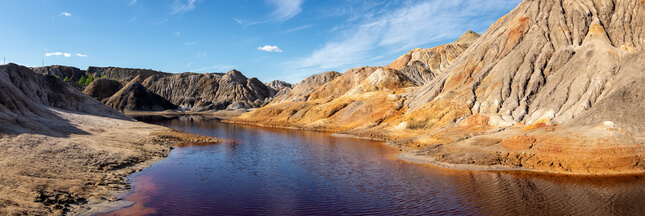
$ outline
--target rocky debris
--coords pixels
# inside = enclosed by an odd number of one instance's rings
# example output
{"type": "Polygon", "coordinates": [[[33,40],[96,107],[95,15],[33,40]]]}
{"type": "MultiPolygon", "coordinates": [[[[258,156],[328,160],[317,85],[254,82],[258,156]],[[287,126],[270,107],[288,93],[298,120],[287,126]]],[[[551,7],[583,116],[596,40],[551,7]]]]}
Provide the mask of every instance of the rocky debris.
{"type": "Polygon", "coordinates": [[[171,102],[185,109],[189,109],[193,111],[216,110],[220,110],[227,109],[231,104],[236,103],[235,107],[257,108],[262,106],[269,102],[274,95],[273,90],[260,81],[256,78],[247,78],[240,72],[236,70],[231,70],[225,74],[217,73],[197,74],[199,73],[187,73],[168,75],[156,75],[144,80],[143,85],[151,91],[167,99],[171,102]]]}
{"type": "Polygon", "coordinates": [[[103,101],[105,99],[110,97],[120,90],[123,86],[121,83],[115,80],[101,78],[94,81],[84,89],[83,93],[99,101],[103,101]]]}
{"type": "Polygon", "coordinates": [[[57,65],[53,65],[51,66],[40,67],[36,67],[30,68],[30,69],[37,73],[45,75],[57,76],[61,79],[69,78],[68,79],[68,80],[76,82],[84,76],[87,77],[87,74],[82,70],[78,68],[74,67],[65,66],[57,65]]]}
{"type": "Polygon", "coordinates": [[[418,150],[417,154],[435,157],[437,161],[455,164],[497,165],[555,172],[592,174],[609,173],[643,172],[645,169],[642,144],[645,137],[641,122],[645,120],[639,109],[642,105],[641,91],[645,42],[645,5],[644,1],[610,0],[557,1],[536,0],[522,2],[519,6],[490,27],[481,37],[470,31],[454,43],[433,48],[412,50],[383,69],[373,68],[356,69],[311,91],[296,91],[297,85],[289,95],[306,93],[307,97],[283,105],[275,103],[230,121],[275,126],[337,131],[353,135],[394,140],[394,145],[411,150],[418,150]]]}
{"type": "Polygon", "coordinates": [[[120,111],[161,111],[171,109],[177,109],[178,107],[157,94],[151,92],[140,83],[134,80],[110,97],[105,100],[106,105],[120,111]]]}

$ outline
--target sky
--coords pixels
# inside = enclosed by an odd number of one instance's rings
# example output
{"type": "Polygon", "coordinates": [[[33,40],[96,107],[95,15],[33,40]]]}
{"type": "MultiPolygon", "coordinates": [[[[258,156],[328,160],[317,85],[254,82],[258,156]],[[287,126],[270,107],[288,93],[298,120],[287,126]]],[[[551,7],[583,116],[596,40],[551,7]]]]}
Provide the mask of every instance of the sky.
{"type": "Polygon", "coordinates": [[[369,66],[385,66],[410,50],[418,47],[429,48],[452,42],[469,29],[483,34],[489,26],[518,5],[520,0],[404,0],[398,1],[356,0],[110,0],[3,0],[0,4],[3,10],[0,14],[0,25],[4,29],[0,36],[0,56],[11,62],[32,67],[44,65],[65,65],[85,69],[89,66],[143,68],[175,73],[184,72],[225,72],[236,68],[248,77],[256,77],[265,83],[277,79],[295,83],[311,75],[333,70],[343,72],[354,67],[369,66]]]}

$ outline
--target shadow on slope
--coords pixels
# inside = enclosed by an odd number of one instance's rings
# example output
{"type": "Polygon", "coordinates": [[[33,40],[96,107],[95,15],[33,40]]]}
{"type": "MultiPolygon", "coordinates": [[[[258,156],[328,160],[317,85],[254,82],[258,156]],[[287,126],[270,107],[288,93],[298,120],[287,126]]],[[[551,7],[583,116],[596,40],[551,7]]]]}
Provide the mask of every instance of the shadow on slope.
{"type": "Polygon", "coordinates": [[[129,120],[130,118],[106,106],[68,85],[61,80],[49,75],[40,75],[25,67],[14,64],[0,65],[0,112],[0,134],[9,134],[14,135],[26,133],[32,133],[58,137],[65,137],[71,134],[90,134],[79,129],[67,119],[61,116],[62,112],[72,112],[106,117],[125,120],[129,120]]]}

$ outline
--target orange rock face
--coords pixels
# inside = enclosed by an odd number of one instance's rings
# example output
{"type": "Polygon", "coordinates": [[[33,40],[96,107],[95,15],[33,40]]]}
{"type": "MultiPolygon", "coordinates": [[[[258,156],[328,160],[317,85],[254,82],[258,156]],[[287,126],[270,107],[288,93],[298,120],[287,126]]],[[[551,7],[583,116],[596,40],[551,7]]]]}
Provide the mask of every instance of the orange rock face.
{"type": "Polygon", "coordinates": [[[264,119],[273,124],[277,122],[263,115],[275,115],[272,110],[293,109],[285,115],[280,112],[280,125],[312,129],[322,128],[353,135],[391,140],[394,145],[445,163],[486,166],[492,165],[541,171],[584,174],[599,174],[645,172],[645,123],[645,117],[640,109],[645,106],[645,30],[645,10],[641,1],[615,0],[581,1],[537,0],[525,1],[490,27],[487,32],[470,44],[454,43],[428,49],[414,49],[384,68],[359,68],[348,71],[336,80],[315,90],[307,102],[278,106],[266,106],[232,121],[257,123],[264,119]],[[301,108],[322,114],[307,114],[301,108]]]}

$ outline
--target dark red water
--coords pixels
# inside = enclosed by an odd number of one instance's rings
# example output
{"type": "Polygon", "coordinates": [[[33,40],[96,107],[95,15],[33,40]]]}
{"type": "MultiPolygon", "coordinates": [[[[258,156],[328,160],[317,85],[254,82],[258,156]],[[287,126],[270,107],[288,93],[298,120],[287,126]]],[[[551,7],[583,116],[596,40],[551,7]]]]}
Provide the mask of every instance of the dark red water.
{"type": "Polygon", "coordinates": [[[378,142],[356,139],[335,137],[325,133],[295,130],[274,129],[228,124],[196,117],[186,116],[172,119],[158,118],[146,118],[141,120],[199,134],[240,140],[238,144],[228,143],[205,146],[178,147],[172,151],[168,158],[139,173],[130,176],[135,191],[124,198],[137,204],[108,215],[359,215],[645,215],[645,180],[643,176],[633,176],[594,178],[590,177],[558,176],[523,173],[462,171],[448,170],[427,165],[407,162],[396,159],[397,150],[378,142]]]}

